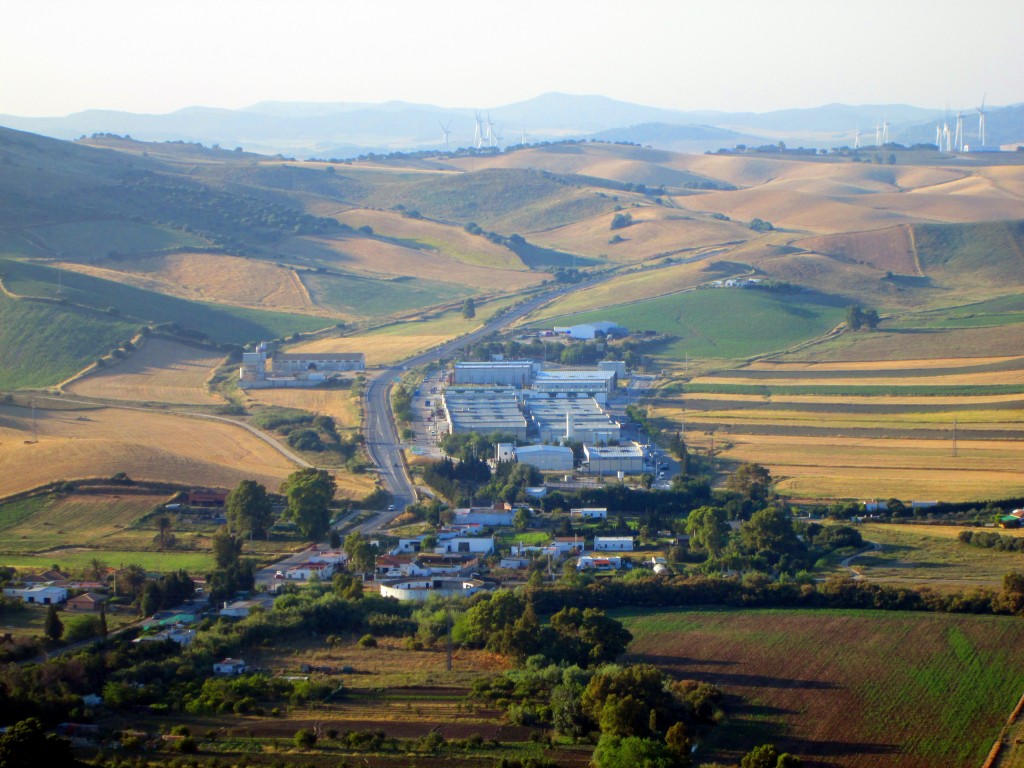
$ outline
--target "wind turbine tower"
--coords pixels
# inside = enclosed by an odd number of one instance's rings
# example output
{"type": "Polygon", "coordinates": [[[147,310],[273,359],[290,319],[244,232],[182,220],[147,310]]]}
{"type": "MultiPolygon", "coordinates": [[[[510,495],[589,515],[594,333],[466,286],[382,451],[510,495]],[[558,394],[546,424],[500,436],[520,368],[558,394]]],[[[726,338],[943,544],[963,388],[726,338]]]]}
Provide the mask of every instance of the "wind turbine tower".
{"type": "Polygon", "coordinates": [[[979,116],[979,127],[978,131],[979,139],[979,143],[982,147],[986,146],[985,115],[984,105],[985,101],[985,95],[983,95],[983,99],[980,107],[977,108],[979,116]]]}
{"type": "Polygon", "coordinates": [[[853,149],[860,149],[861,145],[860,144],[860,132],[858,127],[855,132],[854,136],[854,140],[853,149]]]}
{"type": "Polygon", "coordinates": [[[964,141],[963,118],[962,111],[958,111],[956,119],[956,129],[954,143],[957,152],[964,152],[964,141]]]}
{"type": "Polygon", "coordinates": [[[495,127],[488,112],[486,126],[486,131],[487,147],[496,147],[496,140],[495,127]]]}
{"type": "Polygon", "coordinates": [[[875,146],[877,147],[881,145],[881,130],[880,126],[876,123],[875,140],[875,146]]]}
{"type": "Polygon", "coordinates": [[[451,123],[449,122],[447,125],[441,124],[441,127],[443,135],[444,149],[446,153],[449,151],[449,145],[450,127],[451,123]]]}
{"type": "Polygon", "coordinates": [[[479,111],[475,111],[475,123],[474,144],[475,148],[479,149],[483,146],[484,138],[482,120],[479,111]]]}
{"type": "Polygon", "coordinates": [[[942,137],[942,126],[937,124],[936,129],[936,134],[935,143],[937,148],[940,152],[943,150],[942,137]]]}
{"type": "Polygon", "coordinates": [[[883,145],[887,145],[889,142],[889,123],[886,121],[884,121],[882,127],[882,141],[883,145]]]}

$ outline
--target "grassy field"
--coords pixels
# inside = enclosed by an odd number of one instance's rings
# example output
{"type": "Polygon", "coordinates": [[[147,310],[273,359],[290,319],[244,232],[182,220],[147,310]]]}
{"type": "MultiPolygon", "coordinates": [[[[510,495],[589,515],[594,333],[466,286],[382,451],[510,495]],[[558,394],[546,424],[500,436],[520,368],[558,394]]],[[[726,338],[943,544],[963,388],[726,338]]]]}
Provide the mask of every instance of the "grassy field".
{"type": "Polygon", "coordinates": [[[36,388],[54,385],[85,367],[133,334],[134,326],[126,322],[79,311],[73,308],[35,302],[14,300],[0,294],[0,351],[4,361],[0,369],[0,389],[12,389],[30,387],[36,388]]]}
{"type": "Polygon", "coordinates": [[[1024,671],[1015,661],[1014,650],[1024,639],[1024,626],[1014,617],[985,617],[864,611],[730,610],[617,611],[634,637],[627,656],[633,661],[650,661],[681,677],[713,682],[741,700],[727,701],[728,718],[697,751],[697,760],[735,760],[753,746],[769,741],[803,758],[806,765],[902,768],[975,768],[980,765],[1024,688],[1024,671]]]}
{"type": "Polygon", "coordinates": [[[120,549],[115,551],[99,550],[81,547],[67,547],[35,554],[4,554],[0,556],[3,565],[20,569],[45,570],[55,565],[74,573],[81,574],[86,572],[93,559],[99,558],[112,567],[131,564],[138,564],[148,571],[165,573],[182,569],[191,574],[202,575],[214,570],[215,562],[212,551],[167,551],[120,549]]]}
{"type": "MultiPolygon", "coordinates": [[[[1003,576],[1012,570],[1020,570],[1022,566],[1020,553],[1005,552],[994,549],[985,549],[961,543],[956,537],[964,528],[957,526],[864,523],[858,527],[864,539],[881,545],[882,549],[861,556],[852,561],[851,566],[868,580],[900,586],[926,586],[938,590],[968,591],[971,587],[1001,588],[1003,576]]],[[[1024,535],[1021,531],[998,529],[999,535],[1024,535]]]]}
{"type": "Polygon", "coordinates": [[[771,293],[757,290],[724,289],[714,290],[709,289],[662,297],[630,305],[553,318],[554,325],[566,325],[591,321],[608,320],[621,324],[634,333],[651,330],[671,338],[658,353],[670,359],[697,358],[744,358],[782,349],[824,333],[836,326],[843,319],[843,311],[838,300],[808,292],[771,293]]]}
{"type": "MultiPolygon", "coordinates": [[[[189,301],[86,275],[61,270],[60,291],[68,301],[105,311],[112,309],[117,317],[128,319],[135,325],[142,321],[155,322],[175,322],[182,326],[208,334],[213,340],[231,343],[244,343],[257,340],[282,337],[294,332],[316,330],[331,324],[330,320],[303,315],[272,312],[248,308],[189,301]]],[[[17,295],[56,297],[58,290],[58,270],[35,264],[0,260],[0,269],[5,275],[4,282],[8,289],[17,295]]],[[[89,357],[106,350],[95,342],[81,345],[83,349],[95,350],[89,357]]]]}
{"type": "Polygon", "coordinates": [[[66,546],[72,542],[77,546],[114,550],[140,549],[151,544],[156,529],[133,528],[135,523],[167,500],[167,496],[129,494],[131,495],[85,495],[38,497],[0,504],[0,550],[10,554],[27,554],[66,546]]]}
{"type": "Polygon", "coordinates": [[[197,248],[208,244],[200,238],[181,231],[159,226],[122,221],[108,221],[100,220],[53,224],[33,227],[30,232],[49,251],[64,259],[83,261],[95,261],[105,259],[113,254],[148,253],[176,248],[197,248]]]}
{"type": "Polygon", "coordinates": [[[382,279],[347,273],[331,272],[327,273],[303,272],[302,281],[317,305],[351,318],[383,317],[436,304],[466,297],[475,293],[471,289],[437,281],[405,277],[382,279]]]}
{"type": "Polygon", "coordinates": [[[361,424],[360,403],[348,389],[268,389],[266,390],[249,390],[245,393],[252,402],[291,408],[297,408],[332,417],[338,429],[357,429],[361,424]]]}
{"type": "Polygon", "coordinates": [[[223,401],[207,390],[206,382],[223,359],[223,355],[159,338],[150,338],[126,360],[115,366],[98,370],[66,387],[69,393],[79,396],[128,401],[207,405],[223,401]]]}

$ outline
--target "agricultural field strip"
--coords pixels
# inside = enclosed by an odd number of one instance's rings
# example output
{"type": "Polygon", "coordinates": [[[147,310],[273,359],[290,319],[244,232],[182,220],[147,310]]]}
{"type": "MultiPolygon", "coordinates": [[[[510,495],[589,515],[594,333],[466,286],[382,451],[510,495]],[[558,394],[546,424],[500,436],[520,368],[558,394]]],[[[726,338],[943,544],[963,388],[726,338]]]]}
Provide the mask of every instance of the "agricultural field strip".
{"type": "Polygon", "coordinates": [[[860,361],[814,362],[778,362],[769,360],[753,362],[738,371],[777,371],[808,372],[827,371],[852,371],[856,372],[893,369],[911,371],[932,368],[948,368],[953,372],[977,366],[995,365],[1019,361],[1024,365],[1024,359],[1019,356],[998,356],[996,357],[962,357],[942,359],[915,359],[860,361]]]}
{"type": "MultiPolygon", "coordinates": [[[[847,425],[814,426],[779,423],[733,423],[726,420],[721,421],[693,419],[686,422],[687,431],[723,431],[731,436],[736,434],[799,437],[827,437],[838,435],[868,439],[888,438],[893,439],[928,439],[949,441],[952,436],[952,422],[946,422],[933,429],[925,427],[893,427],[885,426],[873,427],[859,426],[854,423],[847,425]]],[[[1024,431],[1018,429],[958,428],[956,432],[958,440],[1024,440],[1024,431]]]]}
{"type": "Polygon", "coordinates": [[[841,375],[841,371],[818,375],[775,376],[769,377],[736,375],[740,372],[731,372],[727,375],[703,376],[691,383],[697,386],[723,384],[729,385],[733,384],[746,385],[763,381],[766,387],[777,387],[810,385],[823,387],[856,385],[897,387],[902,386],[939,385],[987,385],[1024,384],[1024,370],[950,374],[937,374],[930,372],[912,375],[901,372],[887,372],[884,376],[874,372],[841,375]]]}
{"type": "Polygon", "coordinates": [[[779,397],[768,400],[761,398],[742,399],[723,396],[720,400],[702,396],[656,400],[657,404],[672,405],[688,410],[709,413],[739,413],[764,412],[776,414],[778,418],[795,418],[802,414],[819,413],[896,415],[907,414],[954,414],[968,412],[1011,412],[1005,415],[1000,413],[997,420],[1008,420],[1014,417],[1012,411],[1024,413],[1024,398],[1017,396],[994,401],[988,400],[978,402],[965,398],[959,402],[942,402],[936,403],[920,398],[899,398],[910,402],[889,403],[880,398],[844,398],[828,397],[817,400],[810,397],[789,399],[779,397]]]}
{"type": "Polygon", "coordinates": [[[769,368],[764,362],[757,367],[748,367],[727,371],[728,378],[745,379],[781,379],[785,380],[844,379],[848,378],[883,379],[899,377],[942,377],[1017,371],[1024,372],[1024,358],[1013,357],[994,361],[976,362],[959,361],[959,365],[942,365],[938,363],[953,361],[892,361],[883,367],[862,367],[855,364],[831,364],[826,369],[825,364],[810,364],[803,366],[796,364],[776,364],[769,368]],[[929,362],[933,365],[923,365],[922,362],[929,362]]]}
{"type": "Polygon", "coordinates": [[[894,405],[898,406],[929,405],[939,405],[957,409],[971,405],[976,405],[983,409],[987,408],[998,409],[1005,407],[1024,407],[1024,399],[1014,394],[967,396],[935,396],[919,397],[892,395],[880,396],[804,395],[773,395],[768,398],[760,394],[737,394],[701,392],[698,398],[688,395],[675,395],[656,396],[650,400],[657,403],[688,402],[706,403],[709,407],[719,404],[740,406],[747,403],[776,404],[790,404],[796,406],[805,403],[871,405],[894,405]]]}

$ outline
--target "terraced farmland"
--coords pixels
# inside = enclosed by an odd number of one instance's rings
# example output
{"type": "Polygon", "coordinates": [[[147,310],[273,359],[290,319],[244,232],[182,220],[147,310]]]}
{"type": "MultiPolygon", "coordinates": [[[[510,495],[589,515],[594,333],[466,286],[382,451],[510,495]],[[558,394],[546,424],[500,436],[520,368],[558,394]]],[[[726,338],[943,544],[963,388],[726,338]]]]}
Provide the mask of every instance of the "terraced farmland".
{"type": "Polygon", "coordinates": [[[711,682],[740,698],[725,702],[730,716],[698,750],[697,760],[736,762],[745,751],[766,741],[803,758],[807,766],[875,768],[978,768],[1024,689],[1024,670],[1014,651],[1024,639],[1024,626],[1014,617],[940,615],[866,611],[732,610],[667,610],[616,612],[634,636],[626,658],[635,661],[649,661],[681,677],[711,682]]]}
{"type": "Polygon", "coordinates": [[[714,450],[719,460],[762,463],[771,469],[780,491],[799,498],[880,498],[962,500],[1010,497],[1024,492],[1024,357],[986,358],[821,364],[762,362],[694,379],[683,386],[669,385],[652,399],[652,412],[676,425],[684,418],[688,444],[700,451],[714,450]]]}

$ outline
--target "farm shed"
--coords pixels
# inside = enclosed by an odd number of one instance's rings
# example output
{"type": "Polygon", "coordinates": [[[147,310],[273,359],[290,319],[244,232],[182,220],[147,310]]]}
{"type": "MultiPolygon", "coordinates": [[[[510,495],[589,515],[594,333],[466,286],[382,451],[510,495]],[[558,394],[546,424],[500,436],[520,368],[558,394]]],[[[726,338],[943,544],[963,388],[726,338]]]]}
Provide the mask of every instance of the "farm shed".
{"type": "Polygon", "coordinates": [[[634,547],[634,538],[628,537],[595,537],[594,542],[594,550],[599,551],[633,551],[634,547]]]}
{"type": "Polygon", "coordinates": [[[26,603],[45,605],[54,605],[65,602],[67,598],[67,588],[53,586],[36,586],[22,589],[12,588],[2,590],[5,596],[19,598],[26,603]]]}

